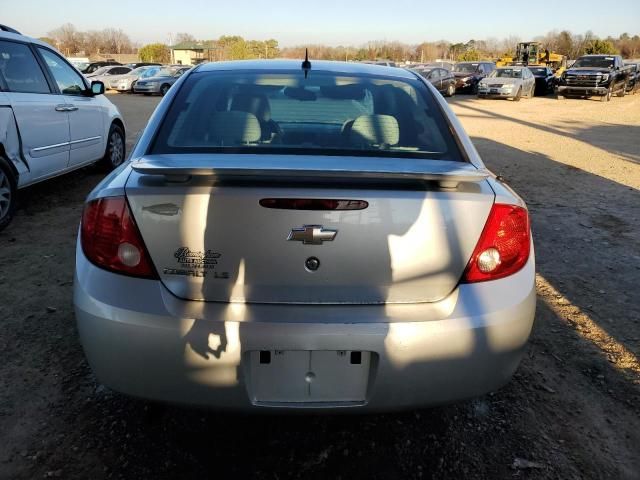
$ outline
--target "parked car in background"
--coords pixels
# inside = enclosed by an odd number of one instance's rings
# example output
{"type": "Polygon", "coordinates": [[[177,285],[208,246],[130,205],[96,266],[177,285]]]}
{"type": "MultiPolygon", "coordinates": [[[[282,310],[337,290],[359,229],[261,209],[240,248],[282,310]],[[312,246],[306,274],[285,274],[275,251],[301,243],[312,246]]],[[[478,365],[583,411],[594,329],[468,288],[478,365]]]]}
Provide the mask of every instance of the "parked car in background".
{"type": "Polygon", "coordinates": [[[640,62],[637,63],[625,62],[625,68],[628,72],[628,76],[626,93],[635,94],[640,88],[640,62]]]}
{"type": "Polygon", "coordinates": [[[147,62],[137,62],[133,63],[128,63],[125,65],[133,69],[146,66],[162,66],[162,64],[161,63],[147,62]]]}
{"type": "Polygon", "coordinates": [[[204,63],[187,72],[169,91],[141,135],[128,164],[93,190],[87,199],[81,223],[75,265],[74,302],[79,334],[89,363],[100,384],[135,397],[248,411],[376,411],[447,403],[493,391],[508,381],[518,366],[532,327],[536,305],[535,264],[528,212],[522,199],[488,171],[447,102],[413,73],[403,69],[343,62],[309,62],[263,60],[204,63]]]}
{"type": "Polygon", "coordinates": [[[428,68],[443,68],[449,71],[453,71],[455,64],[454,62],[440,61],[436,61],[438,62],[432,62],[425,65],[428,68]]]}
{"type": "Polygon", "coordinates": [[[70,63],[80,71],[81,71],[87,68],[90,63],[89,59],[86,57],[66,57],[67,61],[70,63]]]}
{"type": "Polygon", "coordinates": [[[141,79],[152,77],[158,73],[162,67],[158,66],[146,66],[142,67],[138,67],[127,74],[117,76],[110,81],[109,88],[122,92],[129,92],[133,93],[133,87],[138,80],[141,79]]]}
{"type": "Polygon", "coordinates": [[[489,62],[459,62],[454,66],[453,71],[454,75],[456,78],[456,90],[469,92],[475,94],[478,90],[478,83],[496,68],[495,63],[489,62]]]}
{"type": "Polygon", "coordinates": [[[443,68],[433,67],[413,68],[412,70],[419,74],[427,80],[442,94],[449,97],[453,96],[456,91],[456,79],[452,72],[443,68]]]}
{"type": "Polygon", "coordinates": [[[8,225],[15,211],[18,189],[62,174],[99,161],[111,169],[118,166],[125,160],[125,127],[118,109],[103,95],[104,85],[100,82],[91,83],[54,49],[45,43],[10,31],[0,31],[0,230],[8,225]]]}
{"type": "Polygon", "coordinates": [[[171,66],[159,70],[154,76],[136,81],[133,87],[134,93],[142,93],[146,95],[159,94],[163,96],[167,93],[169,89],[184,73],[188,71],[191,67],[177,66],[171,66]]]}
{"type": "Polygon", "coordinates": [[[618,55],[585,55],[577,59],[562,75],[559,80],[558,91],[558,97],[576,98],[580,97],[587,98],[594,96],[600,96],[602,101],[609,101],[613,93],[622,98],[626,92],[629,73],[625,70],[622,57],[618,55]]]}
{"type": "Polygon", "coordinates": [[[523,95],[530,98],[534,97],[536,84],[535,78],[528,67],[520,66],[512,66],[508,67],[500,67],[493,71],[485,78],[479,81],[477,96],[480,98],[508,98],[519,101],[523,95]]]}
{"type": "Polygon", "coordinates": [[[529,69],[535,78],[535,95],[546,95],[554,92],[556,78],[552,69],[548,67],[540,66],[528,66],[529,69]]]}
{"type": "Polygon", "coordinates": [[[100,68],[107,66],[117,65],[121,65],[120,63],[114,60],[110,60],[106,61],[102,61],[94,62],[88,64],[85,69],[79,71],[85,75],[93,73],[100,68]]]}
{"type": "Polygon", "coordinates": [[[83,62],[77,61],[79,62],[70,62],[75,68],[81,72],[85,70],[86,70],[89,65],[89,62],[83,62]]]}
{"type": "Polygon", "coordinates": [[[395,62],[387,60],[365,60],[360,63],[383,66],[395,67],[397,66],[395,62]]]}
{"type": "Polygon", "coordinates": [[[127,74],[133,70],[129,67],[118,65],[115,66],[109,66],[103,67],[90,74],[85,75],[88,80],[93,81],[101,81],[107,86],[112,78],[127,74]]]}

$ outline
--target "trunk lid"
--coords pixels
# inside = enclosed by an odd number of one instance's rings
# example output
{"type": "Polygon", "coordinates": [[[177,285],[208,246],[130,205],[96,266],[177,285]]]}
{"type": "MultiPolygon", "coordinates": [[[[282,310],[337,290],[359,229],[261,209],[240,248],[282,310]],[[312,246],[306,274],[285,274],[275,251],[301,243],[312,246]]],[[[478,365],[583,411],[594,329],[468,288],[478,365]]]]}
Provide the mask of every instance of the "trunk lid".
{"type": "Polygon", "coordinates": [[[399,159],[372,159],[283,156],[265,161],[264,155],[180,156],[179,161],[168,156],[149,157],[133,163],[134,170],[127,181],[126,193],[134,217],[162,282],[175,295],[184,299],[229,302],[337,304],[364,304],[430,302],[442,299],[455,288],[474,249],[494,200],[494,193],[484,178],[487,174],[466,163],[399,159]],[[311,200],[341,200],[339,208],[360,208],[349,210],[306,210],[311,200]],[[293,209],[271,207],[281,205],[283,199],[296,199],[293,209]],[[314,257],[320,266],[313,271],[314,262],[307,261],[314,257]]]}

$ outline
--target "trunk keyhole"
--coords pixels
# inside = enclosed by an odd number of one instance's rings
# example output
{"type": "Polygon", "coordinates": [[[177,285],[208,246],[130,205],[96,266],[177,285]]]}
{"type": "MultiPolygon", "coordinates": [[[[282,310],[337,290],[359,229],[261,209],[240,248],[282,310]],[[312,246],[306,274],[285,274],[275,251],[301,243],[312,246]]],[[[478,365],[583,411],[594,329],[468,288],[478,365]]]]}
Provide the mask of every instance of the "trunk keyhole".
{"type": "Polygon", "coordinates": [[[320,262],[318,258],[314,257],[309,257],[305,262],[305,266],[307,270],[312,271],[316,271],[319,267],[320,266],[320,262]]]}

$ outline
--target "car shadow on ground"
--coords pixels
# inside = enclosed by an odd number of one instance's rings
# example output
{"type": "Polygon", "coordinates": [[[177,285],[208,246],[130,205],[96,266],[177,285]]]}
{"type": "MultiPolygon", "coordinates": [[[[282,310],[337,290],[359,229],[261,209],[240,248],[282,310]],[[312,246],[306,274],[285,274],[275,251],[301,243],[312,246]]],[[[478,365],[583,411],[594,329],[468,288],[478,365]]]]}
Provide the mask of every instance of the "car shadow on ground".
{"type": "Polygon", "coordinates": [[[490,103],[484,107],[485,102],[471,104],[461,99],[449,99],[449,102],[460,108],[467,109],[490,118],[499,119],[511,123],[515,122],[521,125],[563,137],[568,136],[612,153],[618,154],[626,160],[636,163],[640,163],[640,131],[640,125],[625,125],[605,124],[585,126],[583,122],[576,120],[564,121],[562,129],[546,124],[533,122],[518,118],[497,113],[491,110],[490,103]]]}

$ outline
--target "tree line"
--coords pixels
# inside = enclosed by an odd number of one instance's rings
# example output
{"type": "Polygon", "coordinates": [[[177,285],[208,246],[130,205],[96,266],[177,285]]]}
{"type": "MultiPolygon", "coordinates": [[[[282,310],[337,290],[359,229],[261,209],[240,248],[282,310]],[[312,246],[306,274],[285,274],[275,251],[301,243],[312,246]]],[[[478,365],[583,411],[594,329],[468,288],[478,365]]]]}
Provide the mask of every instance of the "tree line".
{"type": "Polygon", "coordinates": [[[89,56],[101,53],[123,54],[132,53],[137,53],[138,47],[122,29],[110,28],[99,30],[79,31],[72,23],[67,23],[49,32],[46,37],[41,37],[42,40],[50,44],[67,56],[73,56],[79,54],[83,56],[89,56]]]}
{"type": "MultiPolygon", "coordinates": [[[[277,40],[252,40],[237,36],[224,36],[211,40],[199,40],[187,33],[178,33],[171,43],[177,45],[186,42],[193,42],[205,48],[208,53],[207,60],[230,60],[268,58],[302,58],[307,48],[311,58],[333,60],[383,60],[421,62],[437,59],[462,60],[479,60],[513,55],[517,43],[521,41],[520,37],[512,36],[503,39],[491,38],[454,43],[444,40],[413,45],[395,41],[372,41],[359,46],[331,46],[319,44],[280,48],[277,40]]],[[[122,29],[109,28],[97,31],[80,31],[73,25],[68,23],[51,31],[42,39],[55,46],[67,56],[91,56],[102,53],[137,53],[143,61],[169,62],[171,58],[170,45],[162,43],[155,43],[142,46],[134,43],[122,29]]],[[[609,37],[601,39],[589,31],[583,34],[577,34],[565,30],[551,32],[528,40],[540,41],[544,48],[572,59],[587,53],[621,54],[626,58],[640,58],[640,36],[624,33],[617,38],[609,37]]]]}
{"type": "MultiPolygon", "coordinates": [[[[483,40],[470,40],[465,43],[453,43],[443,40],[435,42],[424,42],[417,45],[412,45],[399,42],[370,42],[360,47],[316,45],[306,45],[281,49],[282,56],[289,58],[302,58],[307,47],[312,58],[335,60],[389,60],[399,62],[423,62],[439,59],[445,59],[455,61],[469,61],[500,58],[504,56],[512,57],[515,53],[516,44],[524,40],[516,36],[511,36],[503,39],[491,38],[483,40]]],[[[544,47],[571,60],[585,54],[620,54],[626,58],[640,58],[640,36],[624,33],[617,38],[608,37],[602,40],[589,31],[584,34],[573,34],[568,31],[555,31],[528,40],[540,41],[544,47]]]]}

